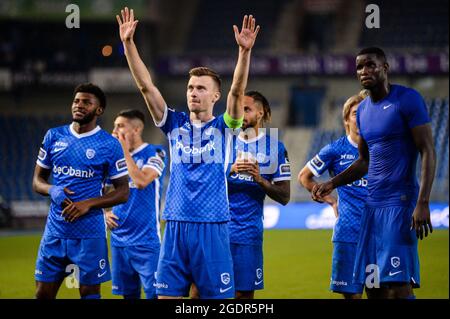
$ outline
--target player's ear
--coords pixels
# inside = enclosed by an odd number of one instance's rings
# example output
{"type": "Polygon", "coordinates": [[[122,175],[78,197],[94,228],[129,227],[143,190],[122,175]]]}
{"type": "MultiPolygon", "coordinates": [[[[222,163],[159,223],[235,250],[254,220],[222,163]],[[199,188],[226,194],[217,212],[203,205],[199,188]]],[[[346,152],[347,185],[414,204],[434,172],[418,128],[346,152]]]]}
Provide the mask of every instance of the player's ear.
{"type": "Polygon", "coordinates": [[[384,64],[384,68],[386,73],[389,72],[390,67],[388,63],[389,62],[385,62],[384,64]]]}
{"type": "Polygon", "coordinates": [[[213,96],[213,101],[211,102],[215,103],[220,99],[221,95],[222,94],[218,91],[216,91],[213,96]]]}
{"type": "Polygon", "coordinates": [[[96,115],[99,116],[101,116],[104,112],[104,108],[100,106],[98,107],[97,107],[96,111],[96,115]]]}

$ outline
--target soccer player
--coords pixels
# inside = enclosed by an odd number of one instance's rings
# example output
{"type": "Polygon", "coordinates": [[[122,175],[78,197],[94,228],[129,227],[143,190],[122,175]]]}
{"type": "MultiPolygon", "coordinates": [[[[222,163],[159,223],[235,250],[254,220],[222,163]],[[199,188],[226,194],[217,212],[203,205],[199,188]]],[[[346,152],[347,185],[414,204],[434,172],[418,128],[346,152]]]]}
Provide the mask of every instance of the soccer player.
{"type": "MultiPolygon", "coordinates": [[[[331,194],[323,197],[319,202],[325,202],[332,206],[337,219],[333,234],[333,246],[332,269],[330,291],[343,294],[345,299],[360,299],[364,286],[360,284],[353,284],[353,270],[355,262],[356,250],[359,234],[361,217],[364,210],[367,193],[367,176],[352,183],[337,188],[338,200],[331,194]]],[[[321,176],[327,169],[332,177],[337,175],[349,167],[358,157],[359,132],[356,122],[356,115],[359,103],[366,97],[362,91],[359,95],[352,96],[343,104],[343,117],[346,135],[327,145],[305,165],[298,175],[298,182],[310,192],[317,183],[313,178],[321,176]]]]}
{"type": "Polygon", "coordinates": [[[102,115],[106,106],[106,99],[102,89],[88,82],[75,87],[72,105],[72,124],[51,129],[47,131],[40,149],[33,177],[33,189],[40,194],[51,197],[50,209],[44,233],[40,245],[35,269],[36,289],[36,299],[54,299],[66,274],[66,269],[71,269],[78,282],[81,299],[100,299],[100,283],[110,280],[111,276],[109,268],[105,221],[102,208],[113,206],[127,201],[129,192],[126,162],[119,141],[95,124],[98,117],[102,115]],[[114,184],[115,190],[102,196],[102,185],[106,177],[114,184]],[[53,178],[53,185],[49,183],[50,173],[53,178]]]}
{"type": "Polygon", "coordinates": [[[260,93],[256,91],[250,91],[245,94],[244,103],[244,118],[242,129],[233,144],[234,154],[233,162],[228,177],[228,197],[230,206],[231,220],[229,224],[231,249],[235,279],[236,299],[253,299],[255,290],[264,289],[263,276],[263,212],[264,200],[267,195],[283,205],[288,204],[290,197],[290,187],[291,171],[287,151],[283,143],[278,140],[278,136],[268,136],[263,127],[264,123],[270,122],[271,114],[270,106],[266,98],[260,93]]]}
{"type": "Polygon", "coordinates": [[[251,51],[260,27],[256,27],[254,18],[245,15],[241,32],[233,26],[236,41],[239,47],[239,54],[230,91],[228,95],[226,113],[217,117],[213,117],[213,107],[220,97],[220,79],[217,73],[206,67],[195,68],[191,70],[186,94],[189,113],[179,112],[169,108],[161,94],[154,84],[146,67],[140,58],[133,40],[136,24],[133,11],[125,8],[117,18],[120,28],[120,36],[125,48],[125,52],[130,69],[156,124],[168,136],[171,154],[170,177],[163,217],[167,222],[157,272],[157,294],[159,298],[180,298],[188,295],[191,282],[198,287],[201,298],[234,298],[234,280],[227,222],[230,218],[226,186],[226,171],[229,161],[231,139],[228,130],[238,128],[243,124],[243,108],[242,101],[248,77],[251,51]]]}
{"type": "Polygon", "coordinates": [[[325,183],[313,186],[312,196],[321,200],[335,188],[350,183],[368,174],[368,194],[365,211],[361,221],[361,230],[357,249],[354,282],[358,284],[366,284],[366,292],[369,298],[414,298],[413,289],[420,286],[418,250],[418,238],[423,239],[432,229],[430,218],[429,199],[435,172],[435,153],[430,122],[425,103],[421,95],[416,91],[410,88],[389,83],[388,78],[389,67],[383,49],[372,47],[361,50],[356,57],[357,76],[363,88],[369,90],[370,97],[362,101],[358,109],[357,120],[360,133],[359,150],[359,158],[345,171],[325,183]],[[421,156],[421,174],[419,187],[416,176],[416,163],[419,152],[421,156]]]}
{"type": "Polygon", "coordinates": [[[147,299],[156,298],[155,287],[155,276],[160,250],[160,226],[159,219],[160,193],[165,165],[165,153],[163,149],[143,142],[142,135],[145,122],[144,114],[138,110],[124,110],[119,113],[114,122],[113,136],[118,138],[123,150],[128,169],[130,194],[127,202],[116,206],[112,210],[105,213],[107,224],[111,232],[112,278],[112,292],[116,295],[121,295],[126,299],[139,299],[141,294],[141,283],[147,299]]]}

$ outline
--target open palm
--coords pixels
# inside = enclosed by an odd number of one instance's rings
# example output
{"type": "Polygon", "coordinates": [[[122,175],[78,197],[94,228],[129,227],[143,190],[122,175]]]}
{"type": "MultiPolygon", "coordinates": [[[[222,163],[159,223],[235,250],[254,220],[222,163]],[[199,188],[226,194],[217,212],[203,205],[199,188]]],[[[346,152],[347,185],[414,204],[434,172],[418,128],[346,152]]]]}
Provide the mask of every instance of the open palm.
{"type": "Polygon", "coordinates": [[[240,48],[250,50],[253,46],[255,42],[258,33],[260,29],[259,24],[255,30],[256,21],[251,14],[250,16],[245,15],[243,20],[242,29],[239,33],[238,26],[234,25],[233,26],[236,41],[240,48]]]}
{"type": "Polygon", "coordinates": [[[122,20],[117,14],[116,16],[119,26],[120,37],[122,42],[129,41],[133,39],[133,36],[136,29],[136,26],[138,22],[138,20],[134,20],[134,13],[133,9],[129,10],[126,6],[121,12],[122,20]]]}

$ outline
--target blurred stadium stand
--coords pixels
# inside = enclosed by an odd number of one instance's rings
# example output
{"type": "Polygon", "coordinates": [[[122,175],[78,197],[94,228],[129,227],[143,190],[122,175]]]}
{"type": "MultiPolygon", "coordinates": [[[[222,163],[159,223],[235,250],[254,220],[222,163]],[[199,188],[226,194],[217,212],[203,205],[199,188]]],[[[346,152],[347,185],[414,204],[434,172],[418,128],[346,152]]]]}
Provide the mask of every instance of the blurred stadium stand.
{"type": "MultiPolygon", "coordinates": [[[[361,47],[375,45],[385,48],[392,69],[391,82],[416,88],[426,98],[432,122],[438,161],[432,200],[448,202],[449,156],[448,110],[448,1],[434,0],[262,0],[194,0],[188,1],[164,0],[128,0],[127,5],[134,8],[140,22],[135,37],[140,52],[168,104],[180,110],[186,110],[186,81],[189,68],[203,63],[218,70],[223,76],[222,98],[214,109],[217,115],[224,109],[237,51],[232,28],[233,23],[241,27],[243,14],[254,14],[261,29],[255,48],[248,89],[259,90],[268,97],[272,107],[272,127],[277,127],[290,155],[293,175],[291,201],[310,201],[309,194],[297,185],[296,176],[304,164],[323,146],[343,133],[341,114],[343,102],[361,89],[354,75],[354,55],[361,47]],[[365,28],[365,5],[375,2],[380,7],[381,29],[365,28]]],[[[102,119],[104,129],[111,130],[114,117],[120,109],[134,107],[145,111],[146,107],[130,75],[120,42],[115,17],[122,2],[113,0],[100,1],[110,6],[97,8],[99,1],[79,1],[81,9],[81,29],[68,29],[63,25],[67,15],[58,0],[47,0],[19,2],[5,0],[0,2],[0,142],[1,159],[0,166],[0,194],[6,202],[43,200],[31,191],[31,180],[38,148],[47,128],[67,124],[73,87],[80,82],[95,81],[108,93],[108,106],[102,119]],[[112,47],[111,55],[101,54],[105,44],[112,47]],[[40,7],[56,11],[40,15],[40,7]]],[[[165,138],[148,117],[145,135],[149,143],[164,144],[165,138]]]]}

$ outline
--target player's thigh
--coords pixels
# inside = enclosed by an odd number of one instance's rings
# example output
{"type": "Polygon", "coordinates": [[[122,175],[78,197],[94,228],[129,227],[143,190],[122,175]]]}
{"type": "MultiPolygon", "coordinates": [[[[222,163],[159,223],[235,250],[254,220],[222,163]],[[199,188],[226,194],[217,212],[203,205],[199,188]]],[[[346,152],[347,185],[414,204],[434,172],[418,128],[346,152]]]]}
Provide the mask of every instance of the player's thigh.
{"type": "Polygon", "coordinates": [[[36,282],[42,282],[45,287],[49,286],[53,283],[60,283],[68,273],[66,271],[70,261],[66,253],[65,245],[66,239],[59,238],[48,236],[43,236],[41,240],[36,261],[35,272],[35,278],[36,282]]]}
{"type": "Polygon", "coordinates": [[[355,264],[357,245],[356,243],[338,242],[333,242],[332,271],[331,277],[330,290],[334,292],[343,294],[347,296],[360,295],[363,291],[363,284],[353,282],[353,272],[355,264]]]}
{"type": "Polygon", "coordinates": [[[108,250],[106,238],[89,238],[87,239],[69,239],[67,243],[67,249],[70,260],[78,267],[79,275],[79,281],[80,285],[91,286],[95,286],[104,282],[111,280],[111,275],[108,254],[108,250]]]}
{"type": "Polygon", "coordinates": [[[189,258],[186,245],[186,234],[189,227],[186,225],[190,223],[174,221],[167,221],[166,225],[157,268],[156,289],[156,294],[160,297],[176,298],[184,296],[188,296],[190,286],[192,282],[191,270],[189,263],[189,258]]]}
{"type": "Polygon", "coordinates": [[[262,245],[246,245],[231,243],[230,247],[233,261],[233,266],[235,286],[235,290],[241,292],[250,292],[256,290],[260,290],[264,288],[263,259],[263,252],[262,245]]]}
{"type": "Polygon", "coordinates": [[[128,253],[130,260],[131,265],[138,275],[140,279],[140,283],[142,284],[147,299],[151,299],[156,298],[156,290],[155,286],[157,269],[160,251],[160,248],[147,245],[140,245],[142,246],[127,247],[128,253]]]}
{"type": "Polygon", "coordinates": [[[128,249],[130,247],[118,247],[112,246],[111,248],[112,266],[111,264],[112,274],[112,293],[115,295],[131,296],[130,295],[136,296],[140,295],[141,288],[139,274],[134,268],[132,264],[132,256],[130,256],[128,249]]]}
{"type": "Polygon", "coordinates": [[[231,255],[229,238],[228,225],[225,223],[192,223],[189,231],[188,248],[193,280],[197,287],[201,298],[214,299],[233,298],[235,293],[233,264],[231,255]]]}

